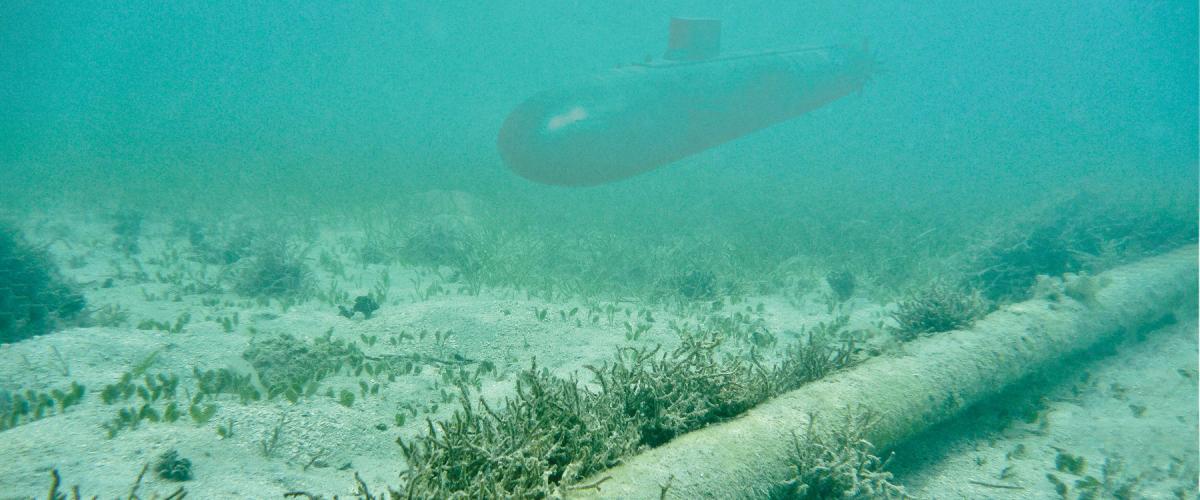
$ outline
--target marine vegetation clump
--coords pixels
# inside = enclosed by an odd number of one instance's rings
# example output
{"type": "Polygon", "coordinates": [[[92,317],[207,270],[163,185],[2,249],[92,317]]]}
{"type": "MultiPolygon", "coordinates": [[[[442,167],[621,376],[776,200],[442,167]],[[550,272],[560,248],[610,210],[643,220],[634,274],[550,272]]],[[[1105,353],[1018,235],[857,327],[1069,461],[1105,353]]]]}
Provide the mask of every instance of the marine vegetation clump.
{"type": "Polygon", "coordinates": [[[235,288],[239,294],[250,297],[286,299],[301,297],[311,290],[311,271],[304,262],[305,251],[281,241],[275,241],[263,245],[256,253],[249,263],[240,269],[235,288]]]}
{"type": "Polygon", "coordinates": [[[129,405],[119,409],[115,417],[102,425],[109,439],[114,438],[126,429],[138,429],[143,422],[166,423],[173,423],[182,416],[181,408],[175,400],[179,383],[178,375],[159,373],[154,376],[143,373],[143,377],[139,382],[133,372],[125,372],[116,384],[106,385],[100,394],[101,400],[108,405],[116,404],[129,405]]]}
{"type": "Polygon", "coordinates": [[[793,477],[773,489],[768,497],[774,500],[871,499],[903,499],[910,498],[902,487],[892,483],[893,475],[885,470],[890,458],[882,459],[874,454],[874,446],[864,438],[864,432],[872,423],[869,413],[851,418],[845,423],[826,430],[818,428],[815,417],[810,416],[808,428],[803,439],[793,436],[794,447],[789,458],[794,472],[793,477]]]}
{"type": "Polygon", "coordinates": [[[1064,237],[1064,228],[1052,225],[1035,228],[1020,241],[1000,243],[986,250],[975,265],[981,269],[973,277],[989,299],[1019,301],[1028,297],[1028,291],[1039,275],[1055,276],[1078,270],[1081,264],[1070,251],[1070,236],[1064,237]]]}
{"type": "Polygon", "coordinates": [[[49,333],[63,325],[70,324],[79,318],[86,305],[84,297],[70,284],[65,281],[45,250],[36,248],[27,243],[17,228],[0,222],[0,343],[12,343],[31,337],[49,333]]]}
{"type": "Polygon", "coordinates": [[[144,217],[140,212],[132,211],[123,211],[114,216],[115,222],[113,228],[113,232],[116,236],[113,246],[115,249],[127,255],[135,255],[140,253],[140,248],[139,241],[141,234],[144,217]]]}
{"type": "Polygon", "coordinates": [[[176,236],[186,237],[191,248],[190,258],[196,261],[216,265],[228,265],[233,264],[252,253],[252,244],[255,238],[255,232],[245,227],[224,227],[217,225],[208,225],[190,220],[179,220],[174,223],[174,232],[176,236]]]}
{"type": "Polygon", "coordinates": [[[181,457],[177,450],[172,449],[164,453],[160,456],[155,464],[155,472],[158,477],[167,480],[179,482],[186,481],[192,479],[192,464],[189,459],[181,457]]]}
{"type": "Polygon", "coordinates": [[[849,323],[849,316],[840,316],[828,323],[822,322],[809,331],[805,342],[795,342],[787,347],[782,358],[771,372],[770,383],[771,394],[779,394],[793,390],[808,382],[819,379],[843,367],[850,366],[856,362],[855,355],[857,348],[852,336],[844,332],[849,323]]]}
{"type": "Polygon", "coordinates": [[[53,389],[49,392],[45,392],[33,390],[15,391],[0,390],[0,431],[2,431],[49,416],[64,412],[69,408],[80,403],[85,395],[85,387],[73,381],[67,389],[53,389]]]}
{"type": "Polygon", "coordinates": [[[515,395],[507,399],[501,409],[494,410],[482,399],[477,406],[470,403],[463,388],[463,408],[445,422],[428,421],[428,433],[408,443],[398,440],[410,469],[402,473],[402,497],[419,498],[545,498],[554,495],[561,483],[576,481],[591,472],[614,465],[620,457],[636,450],[635,435],[603,415],[591,411],[595,395],[582,390],[575,380],[555,377],[534,366],[518,376],[515,395]]]}
{"type": "Polygon", "coordinates": [[[717,335],[700,337],[685,337],[682,345],[674,352],[658,355],[658,349],[620,348],[614,362],[598,367],[588,366],[605,397],[596,401],[610,405],[604,411],[636,428],[638,446],[658,447],[679,434],[736,416],[770,397],[770,373],[739,357],[721,363],[715,359],[720,341],[717,335]]]}
{"type": "Polygon", "coordinates": [[[482,230],[468,218],[445,215],[440,215],[420,223],[411,228],[404,237],[399,249],[400,256],[409,263],[430,266],[446,266],[470,275],[475,275],[481,270],[487,257],[484,245],[482,230]]]}
{"type": "Polygon", "coordinates": [[[390,264],[395,258],[399,251],[393,242],[369,235],[365,239],[361,247],[357,249],[356,254],[360,262],[365,265],[374,264],[390,264]]]}
{"type": "Polygon", "coordinates": [[[645,448],[658,446],[681,434],[734,417],[782,391],[819,378],[849,362],[848,347],[824,343],[808,344],[790,352],[803,357],[825,359],[828,363],[806,363],[811,369],[766,367],[754,356],[721,355],[722,334],[715,331],[686,335],[676,350],[619,348],[613,360],[598,367],[589,366],[594,382],[584,386],[574,379],[554,376],[535,365],[518,376],[516,395],[506,399],[502,407],[494,409],[481,398],[477,405],[471,402],[465,386],[460,386],[463,407],[445,422],[428,421],[428,433],[408,442],[397,440],[410,467],[403,475],[399,497],[424,498],[548,498],[582,487],[576,483],[645,448]]]}
{"type": "MultiPolygon", "coordinates": [[[[75,485],[70,488],[70,495],[65,491],[69,489],[63,484],[62,478],[57,468],[51,470],[51,481],[46,498],[50,500],[61,500],[87,498],[98,499],[98,495],[89,497],[81,493],[79,485],[75,485]]],[[[180,486],[171,493],[163,496],[153,493],[147,495],[139,492],[144,477],[151,464],[147,463],[142,468],[135,480],[125,491],[129,491],[128,498],[132,499],[147,498],[166,500],[182,500],[187,497],[187,492],[184,487],[180,486]]]]}
{"type": "Polygon", "coordinates": [[[979,292],[965,287],[952,285],[944,281],[938,281],[923,291],[912,295],[900,301],[892,316],[896,323],[893,331],[900,341],[911,341],[922,334],[943,332],[966,328],[988,312],[988,305],[979,292]]]}
{"type": "Polygon", "coordinates": [[[254,341],[243,354],[243,358],[250,362],[258,374],[258,379],[265,388],[269,399],[281,394],[293,402],[301,395],[314,395],[320,381],[346,366],[353,368],[363,364],[364,354],[356,345],[333,339],[329,336],[315,338],[309,343],[286,334],[254,341]]]}
{"type": "Polygon", "coordinates": [[[360,295],[355,298],[354,305],[350,308],[339,305],[339,315],[348,318],[353,318],[357,313],[361,313],[365,319],[371,319],[375,311],[380,308],[378,301],[370,295],[360,295]]]}
{"type": "Polygon", "coordinates": [[[719,283],[716,274],[711,271],[694,269],[676,276],[669,280],[669,288],[673,289],[679,296],[689,300],[712,300],[718,297],[719,291],[719,283]]]}
{"type": "Polygon", "coordinates": [[[404,241],[407,239],[405,230],[402,224],[398,219],[385,217],[375,218],[367,217],[362,221],[363,225],[364,235],[361,245],[353,251],[362,265],[377,264],[390,264],[401,255],[404,241]]]}
{"type": "Polygon", "coordinates": [[[826,282],[836,299],[840,302],[844,302],[852,297],[856,288],[857,282],[854,274],[847,270],[840,270],[828,273],[825,277],[826,282]]]}
{"type": "Polygon", "coordinates": [[[213,399],[222,394],[227,394],[235,396],[244,404],[261,399],[262,395],[258,388],[254,383],[250,374],[244,374],[228,368],[202,370],[196,366],[192,368],[198,396],[193,402],[205,396],[213,399]]]}
{"type": "Polygon", "coordinates": [[[1098,273],[1119,264],[1172,249],[1197,240],[1197,221],[1193,208],[1176,207],[1167,202],[1160,202],[1155,207],[1136,202],[1122,203],[1087,194],[1079,194],[1051,206],[974,253],[968,270],[972,283],[980,289],[986,299],[998,302],[1023,301],[1031,296],[1030,289],[1039,275],[1057,277],[1067,273],[1098,273]]]}

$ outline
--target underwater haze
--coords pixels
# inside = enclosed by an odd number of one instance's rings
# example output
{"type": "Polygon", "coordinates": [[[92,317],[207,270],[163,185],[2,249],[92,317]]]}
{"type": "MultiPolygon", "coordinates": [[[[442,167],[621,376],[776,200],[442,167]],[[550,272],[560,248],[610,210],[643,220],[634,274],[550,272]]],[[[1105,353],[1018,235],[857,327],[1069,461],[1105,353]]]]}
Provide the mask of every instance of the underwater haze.
{"type": "Polygon", "coordinates": [[[714,184],[734,183],[719,199],[780,184],[805,184],[831,177],[861,180],[851,187],[883,192],[901,183],[916,196],[933,197],[920,186],[976,183],[982,193],[1004,192],[1033,181],[1055,185],[1114,171],[1193,184],[1196,146],[1196,6],[1188,2],[1017,2],[988,6],[957,2],[755,2],[736,5],[660,2],[655,5],[582,2],[549,8],[532,3],[498,3],[482,9],[467,5],[277,3],[258,5],[200,2],[95,4],[14,1],[5,7],[2,161],[28,181],[81,177],[120,189],[133,183],[188,190],[193,184],[223,190],[283,184],[298,189],[328,186],[385,197],[413,185],[492,191],[515,190],[524,198],[541,197],[506,173],[495,151],[495,134],[508,111],[535,91],[664,51],[670,16],[708,16],[722,20],[726,50],[782,49],[802,44],[870,40],[883,70],[864,91],[815,116],[789,122],[620,187],[631,190],[700,184],[700,200],[714,184]]]}
{"type": "Polygon", "coordinates": [[[897,406],[855,391],[821,423],[810,414],[759,440],[737,441],[707,463],[743,471],[737,452],[767,457],[739,495],[778,498],[1195,498],[1198,478],[1196,250],[1200,189],[1200,9],[1191,1],[694,1],[500,2],[5,2],[0,5],[0,457],[0,500],[70,491],[107,498],[138,488],[144,498],[276,498],[290,492],[313,498],[487,498],[724,496],[668,457],[695,456],[683,434],[719,437],[791,399],[807,410],[804,392],[880,371],[912,401],[940,401],[918,429],[898,431],[897,406]],[[725,102],[771,56],[812,77],[792,106],[784,98],[725,102]],[[720,20],[720,54],[694,62],[671,59],[668,28],[676,18],[720,20]],[[998,352],[984,362],[988,389],[932,386],[922,369],[885,368],[913,360],[953,371],[951,353],[998,352]],[[563,94],[584,102],[520,139],[538,145],[514,155],[500,130],[563,94]],[[549,163],[547,178],[588,178],[587,187],[545,184],[518,162],[569,150],[587,157],[549,163]],[[1002,344],[1031,331],[1045,341],[1042,351],[1002,344]],[[604,166],[652,155],[636,174],[604,166]],[[647,451],[659,452],[659,470],[637,469],[647,451]],[[813,58],[789,60],[788,50],[811,46],[813,58]],[[694,128],[698,116],[719,116],[712,129],[694,128]],[[657,480],[646,490],[623,477],[657,480]]]}

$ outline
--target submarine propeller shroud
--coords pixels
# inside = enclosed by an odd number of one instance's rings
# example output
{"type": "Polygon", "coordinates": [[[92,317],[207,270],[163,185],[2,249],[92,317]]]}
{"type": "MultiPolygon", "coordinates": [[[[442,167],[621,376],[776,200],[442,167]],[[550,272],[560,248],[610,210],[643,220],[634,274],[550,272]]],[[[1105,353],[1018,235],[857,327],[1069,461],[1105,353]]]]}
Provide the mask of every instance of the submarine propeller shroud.
{"type": "Polygon", "coordinates": [[[874,71],[874,59],[865,45],[832,45],[745,54],[718,55],[720,31],[718,20],[672,19],[670,48],[662,60],[615,69],[568,85],[539,92],[516,107],[505,120],[498,134],[498,148],[505,163],[518,175],[540,183],[568,186],[598,185],[642,173],[794,117],[861,89],[874,71]]]}

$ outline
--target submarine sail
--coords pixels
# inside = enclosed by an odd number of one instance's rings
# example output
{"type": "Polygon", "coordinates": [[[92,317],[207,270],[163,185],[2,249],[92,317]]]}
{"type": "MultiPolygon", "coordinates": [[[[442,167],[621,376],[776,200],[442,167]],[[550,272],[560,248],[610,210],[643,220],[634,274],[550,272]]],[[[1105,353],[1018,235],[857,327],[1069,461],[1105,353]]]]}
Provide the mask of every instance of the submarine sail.
{"type": "Polygon", "coordinates": [[[570,85],[540,92],[517,106],[504,121],[498,136],[498,148],[505,163],[518,175],[537,182],[567,186],[598,185],[639,174],[797,116],[860,89],[870,77],[875,63],[866,46],[834,45],[740,55],[716,56],[720,28],[713,29],[715,21],[674,19],[671,28],[671,46],[664,60],[619,68],[570,85]]]}

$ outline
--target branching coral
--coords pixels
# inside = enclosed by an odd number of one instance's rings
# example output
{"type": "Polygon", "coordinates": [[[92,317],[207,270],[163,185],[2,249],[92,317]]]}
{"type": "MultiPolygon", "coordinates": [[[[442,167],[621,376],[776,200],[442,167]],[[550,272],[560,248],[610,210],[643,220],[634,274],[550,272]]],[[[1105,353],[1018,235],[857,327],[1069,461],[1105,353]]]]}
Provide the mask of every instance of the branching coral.
{"type": "Polygon", "coordinates": [[[794,448],[791,458],[795,476],[773,490],[769,498],[781,500],[814,500],[835,498],[868,500],[909,498],[902,487],[892,483],[892,474],[885,471],[888,460],[874,455],[874,448],[862,435],[872,423],[869,412],[862,412],[843,423],[824,430],[816,424],[816,418],[810,415],[809,426],[803,438],[794,438],[794,448]]]}
{"type": "Polygon", "coordinates": [[[680,347],[667,353],[656,349],[621,349],[609,364],[587,367],[594,374],[596,391],[580,385],[576,380],[556,377],[535,365],[520,375],[516,394],[495,410],[482,399],[477,405],[470,402],[465,386],[461,387],[463,406],[448,422],[428,422],[428,433],[409,442],[398,441],[411,468],[404,473],[401,497],[423,498],[470,497],[501,498],[507,497],[544,498],[560,494],[585,477],[616,464],[620,459],[644,448],[661,445],[679,434],[734,417],[775,394],[820,377],[850,361],[849,347],[819,342],[805,344],[788,351],[794,359],[766,369],[756,357],[718,356],[723,334],[713,331],[685,335],[680,347]]]}
{"type": "Polygon", "coordinates": [[[1065,273],[1098,272],[1124,261],[1196,241],[1197,223],[1193,210],[1181,209],[1162,202],[1149,206],[1132,200],[1124,203],[1082,193],[1048,207],[976,253],[969,267],[972,283],[981,290],[985,298],[994,301],[1014,301],[1027,299],[1038,275],[1060,276],[1065,273]]]}
{"type": "Polygon", "coordinates": [[[968,327],[978,318],[987,312],[987,305],[978,292],[961,288],[939,281],[921,293],[915,294],[899,302],[897,310],[891,315],[897,324],[894,330],[898,339],[906,341],[914,339],[921,334],[943,332],[968,327]]]}

